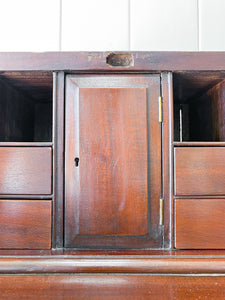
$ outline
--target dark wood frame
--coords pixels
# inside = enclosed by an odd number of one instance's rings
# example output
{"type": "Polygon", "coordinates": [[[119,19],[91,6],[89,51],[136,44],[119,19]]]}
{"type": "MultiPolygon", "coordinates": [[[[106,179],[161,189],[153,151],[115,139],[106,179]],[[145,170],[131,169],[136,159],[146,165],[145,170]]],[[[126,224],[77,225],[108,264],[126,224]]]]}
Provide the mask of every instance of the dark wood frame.
{"type": "Polygon", "coordinates": [[[54,86],[53,97],[53,205],[52,228],[52,248],[63,248],[64,222],[64,159],[64,87],[65,75],[62,71],[60,72],[54,72],[53,75],[54,86]]]}
{"type": "Polygon", "coordinates": [[[162,155],[162,159],[163,165],[162,169],[163,175],[162,174],[163,186],[164,210],[164,248],[173,248],[173,100],[173,89],[172,72],[162,72],[161,79],[162,92],[163,100],[163,122],[162,149],[163,147],[162,155]]]}
{"type": "MultiPolygon", "coordinates": [[[[149,211],[151,223],[147,226],[150,226],[149,234],[144,236],[113,236],[113,240],[111,236],[102,236],[80,235],[76,233],[76,228],[71,231],[75,237],[74,241],[71,241],[69,236],[65,234],[66,244],[73,243],[79,247],[80,244],[88,248],[90,247],[90,240],[94,240],[93,247],[94,249],[96,244],[101,248],[115,248],[114,244],[116,243],[116,248],[133,248],[145,248],[159,248],[163,247],[162,240],[163,233],[159,225],[159,200],[161,191],[156,189],[161,183],[160,173],[161,153],[156,153],[155,149],[149,145],[147,146],[154,152],[154,156],[158,155],[155,159],[152,157],[148,159],[151,161],[151,171],[154,175],[153,180],[152,178],[153,185],[149,184],[149,193],[153,194],[152,199],[149,205],[149,211]],[[106,241],[108,245],[105,245],[106,241]]],[[[155,113],[158,109],[157,97],[160,95],[160,74],[159,77],[159,87],[158,85],[159,94],[154,99],[150,92],[148,99],[149,105],[151,105],[151,110],[148,106],[148,113],[149,117],[152,121],[149,126],[150,134],[148,142],[159,145],[161,148],[160,124],[158,121],[158,115],[155,113]]],[[[90,84],[89,82],[85,85],[80,79],[81,76],[68,75],[66,79],[67,86],[66,89],[66,94],[70,95],[70,99],[75,99],[75,88],[84,87],[90,84]],[[79,86],[77,84],[73,78],[77,79],[79,86]]],[[[137,87],[151,87],[151,74],[140,75],[134,74],[136,76],[136,80],[141,80],[137,87]]],[[[131,79],[129,75],[125,74],[121,76],[122,83],[120,87],[132,87],[131,82],[135,85],[135,77],[131,79]]],[[[70,201],[71,195],[65,188],[65,199],[67,196],[71,212],[75,211],[76,201],[70,201]]],[[[65,146],[65,156],[70,157],[67,153],[75,152],[73,145],[66,139],[65,146]]],[[[65,127],[69,126],[75,129],[77,125],[73,123],[72,115],[68,114],[68,120],[65,121],[65,127]]],[[[91,74],[88,74],[89,79],[93,78],[94,81],[99,80],[99,81],[94,83],[98,87],[102,87],[109,86],[100,83],[100,79],[96,76],[92,77],[91,74]]],[[[74,167],[69,164],[68,159],[65,159],[65,167],[68,171],[70,175],[74,167]]],[[[73,102],[66,106],[70,112],[76,109],[73,102]]],[[[68,224],[72,223],[70,214],[68,217],[68,224]]],[[[112,87],[118,87],[118,84],[112,84],[112,87]]],[[[119,75],[114,75],[118,81],[119,75]]],[[[76,134],[71,138],[76,140],[76,134]]],[[[76,182],[76,177],[74,177],[72,181],[76,182]]],[[[155,93],[155,86],[153,85],[154,95],[155,93]]],[[[155,82],[157,78],[153,74],[155,82]]],[[[65,220],[65,230],[67,224],[65,220]]]]}
{"type": "Polygon", "coordinates": [[[114,72],[112,71],[144,72],[157,71],[155,72],[168,71],[210,71],[225,71],[225,52],[171,52],[166,52],[122,52],[122,55],[132,55],[133,59],[133,63],[129,66],[112,66],[107,63],[107,57],[113,52],[54,52],[38,53],[22,52],[14,53],[0,52],[0,71],[33,71],[37,70],[44,71],[64,71],[68,73],[80,71],[83,72],[114,72]]]}

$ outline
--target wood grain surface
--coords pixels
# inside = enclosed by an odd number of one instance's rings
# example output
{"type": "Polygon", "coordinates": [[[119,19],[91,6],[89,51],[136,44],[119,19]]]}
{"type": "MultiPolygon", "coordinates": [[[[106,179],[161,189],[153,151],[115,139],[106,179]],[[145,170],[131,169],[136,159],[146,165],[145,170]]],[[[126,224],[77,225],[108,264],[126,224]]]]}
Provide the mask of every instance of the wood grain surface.
{"type": "Polygon", "coordinates": [[[46,52],[42,53],[20,52],[14,53],[0,52],[0,71],[33,71],[37,70],[44,71],[56,71],[60,70],[72,72],[70,70],[79,71],[86,70],[115,72],[122,71],[160,71],[164,70],[171,71],[179,71],[190,70],[200,71],[204,70],[209,71],[225,70],[225,52],[173,52],[169,51],[159,52],[161,51],[147,52],[142,51],[134,52],[127,52],[133,55],[133,62],[132,66],[114,66],[107,64],[107,58],[112,52],[93,52],[87,51],[85,52],[46,52]]]}
{"type": "Polygon", "coordinates": [[[123,274],[127,273],[132,274],[199,274],[225,274],[225,260],[224,251],[219,250],[209,251],[202,250],[201,252],[194,250],[172,251],[176,253],[157,251],[157,254],[147,255],[142,252],[131,255],[118,254],[116,255],[100,253],[85,255],[85,252],[75,253],[71,251],[66,253],[61,253],[58,251],[55,255],[48,253],[48,250],[43,250],[41,254],[36,250],[22,250],[14,250],[14,256],[3,257],[3,251],[10,255],[9,250],[1,250],[0,265],[0,274],[48,274],[61,273],[76,274],[80,273],[109,274],[123,274]]]}
{"type": "Polygon", "coordinates": [[[224,119],[225,111],[225,81],[222,81],[224,82],[218,84],[211,89],[207,92],[207,96],[211,98],[212,116],[213,139],[215,141],[225,141],[225,117],[224,119]]]}
{"type": "Polygon", "coordinates": [[[225,249],[225,233],[224,229],[225,225],[225,199],[175,199],[175,244],[176,248],[185,249],[225,249]]]}
{"type": "Polygon", "coordinates": [[[17,249],[15,248],[26,249],[49,249],[51,246],[51,201],[37,200],[0,200],[0,248],[17,249]]]}
{"type": "Polygon", "coordinates": [[[163,219],[164,229],[164,248],[173,248],[173,157],[173,100],[173,78],[171,72],[162,72],[161,79],[162,90],[163,102],[163,115],[162,138],[162,161],[163,165],[162,170],[162,184],[164,203],[163,219]]]}
{"type": "Polygon", "coordinates": [[[52,158],[52,151],[50,147],[6,147],[2,147],[0,150],[0,170],[1,168],[0,177],[0,194],[44,194],[51,194],[51,190],[52,158]]]}
{"type": "Polygon", "coordinates": [[[79,117],[79,153],[76,155],[80,157],[79,178],[79,185],[74,188],[79,190],[79,228],[78,234],[101,235],[145,235],[148,233],[147,172],[147,131],[146,108],[146,88],[80,88],[80,94],[79,117]]]}
{"type": "Polygon", "coordinates": [[[62,248],[64,239],[64,202],[64,159],[64,104],[65,106],[64,97],[64,87],[65,75],[63,71],[59,72],[54,72],[53,77],[53,84],[54,88],[53,93],[53,155],[53,175],[52,179],[53,193],[53,201],[52,224],[53,228],[52,235],[52,248],[62,248]]]}
{"type": "Polygon", "coordinates": [[[215,299],[222,300],[225,296],[225,276],[163,276],[141,275],[66,275],[46,275],[32,276],[20,275],[0,276],[0,295],[1,299],[8,299],[12,300],[21,299],[61,299],[69,299],[84,300],[88,299],[99,300],[113,300],[117,299],[126,300],[153,299],[157,300],[162,299],[180,300],[187,299],[215,299]]]}
{"type": "Polygon", "coordinates": [[[31,100],[25,93],[25,95],[18,90],[14,88],[7,81],[5,82],[0,76],[0,96],[1,94],[0,103],[0,142],[29,142],[33,141],[34,137],[34,132],[35,108],[34,104],[31,100]]]}
{"type": "Polygon", "coordinates": [[[66,246],[71,247],[91,246],[96,247],[140,247],[152,244],[145,243],[154,232],[150,222],[150,214],[152,218],[152,226],[158,226],[155,221],[158,217],[157,203],[160,197],[161,171],[161,131],[158,119],[158,99],[160,84],[158,75],[150,75],[146,76],[88,76],[80,77],[72,76],[67,78],[66,109],[66,152],[65,156],[66,170],[65,184],[66,202],[66,246]],[[74,160],[78,156],[80,166],[76,166],[74,160]]]}
{"type": "Polygon", "coordinates": [[[224,157],[225,153],[225,148],[221,147],[180,147],[174,149],[174,162],[175,166],[174,170],[175,174],[175,195],[220,195],[225,195],[225,178],[224,174],[225,166],[225,161],[224,157]]]}

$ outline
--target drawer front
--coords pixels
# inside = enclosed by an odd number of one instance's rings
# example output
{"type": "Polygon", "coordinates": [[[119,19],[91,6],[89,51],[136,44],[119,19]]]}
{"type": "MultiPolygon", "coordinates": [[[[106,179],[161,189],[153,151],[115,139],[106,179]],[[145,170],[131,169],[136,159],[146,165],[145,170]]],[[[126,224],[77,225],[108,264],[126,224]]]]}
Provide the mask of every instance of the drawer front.
{"type": "Polygon", "coordinates": [[[174,169],[175,173],[175,195],[225,195],[225,148],[221,147],[182,147],[180,148],[175,148],[175,165],[174,169]]]}
{"type": "Polygon", "coordinates": [[[1,156],[0,165],[0,194],[51,194],[51,171],[52,167],[51,148],[31,147],[2,147],[0,150],[0,158],[1,156]]]}
{"type": "Polygon", "coordinates": [[[179,249],[221,249],[225,248],[225,199],[175,199],[175,247],[179,249]]]}
{"type": "Polygon", "coordinates": [[[51,201],[35,200],[0,200],[0,248],[5,249],[51,249],[51,201]]]}

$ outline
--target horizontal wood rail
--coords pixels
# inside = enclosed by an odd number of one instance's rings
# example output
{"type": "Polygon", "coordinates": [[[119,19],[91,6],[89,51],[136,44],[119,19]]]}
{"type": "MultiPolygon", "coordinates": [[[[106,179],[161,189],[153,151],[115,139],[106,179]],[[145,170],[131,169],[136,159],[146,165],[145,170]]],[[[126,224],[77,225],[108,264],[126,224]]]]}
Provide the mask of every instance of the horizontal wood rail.
{"type": "Polygon", "coordinates": [[[139,274],[143,273],[154,274],[210,274],[214,273],[225,274],[225,257],[211,258],[213,257],[195,257],[197,258],[189,257],[180,258],[182,257],[165,258],[159,257],[126,257],[122,258],[110,257],[81,257],[83,258],[62,256],[60,257],[0,257],[0,274],[4,274],[29,273],[27,274],[38,273],[128,273],[139,274]]]}
{"type": "MultiPolygon", "coordinates": [[[[110,54],[112,52],[56,52],[34,53],[28,52],[8,53],[0,52],[0,70],[7,71],[35,71],[39,70],[44,71],[57,71],[59,70],[72,72],[70,70],[77,71],[120,71],[124,70],[124,67],[117,66],[113,67],[106,63],[106,59],[110,54]]],[[[204,70],[225,70],[225,52],[127,52],[127,55],[132,54],[133,58],[133,64],[125,69],[127,70],[134,71],[146,71],[150,72],[152,70],[157,71],[166,70],[164,71],[197,70],[199,71],[204,70]]]]}

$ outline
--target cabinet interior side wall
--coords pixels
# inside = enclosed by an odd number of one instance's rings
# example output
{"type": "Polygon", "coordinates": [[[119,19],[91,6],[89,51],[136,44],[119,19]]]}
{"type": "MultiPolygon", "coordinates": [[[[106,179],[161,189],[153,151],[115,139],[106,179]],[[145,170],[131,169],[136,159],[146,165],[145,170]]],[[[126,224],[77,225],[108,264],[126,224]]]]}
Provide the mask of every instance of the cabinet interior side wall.
{"type": "Polygon", "coordinates": [[[210,89],[200,97],[195,99],[189,103],[189,114],[190,124],[189,128],[190,132],[190,139],[194,141],[225,141],[225,87],[225,80],[210,89]]]}
{"type": "Polygon", "coordinates": [[[207,92],[207,95],[211,98],[212,108],[212,121],[213,135],[213,139],[216,141],[225,141],[225,79],[224,81],[214,87],[207,92]]]}
{"type": "Polygon", "coordinates": [[[35,103],[34,108],[35,112],[34,127],[34,141],[40,142],[38,141],[46,142],[51,141],[52,131],[52,116],[51,118],[52,112],[52,102],[50,98],[50,101],[44,103],[42,102],[38,103],[40,102],[35,103]]]}

